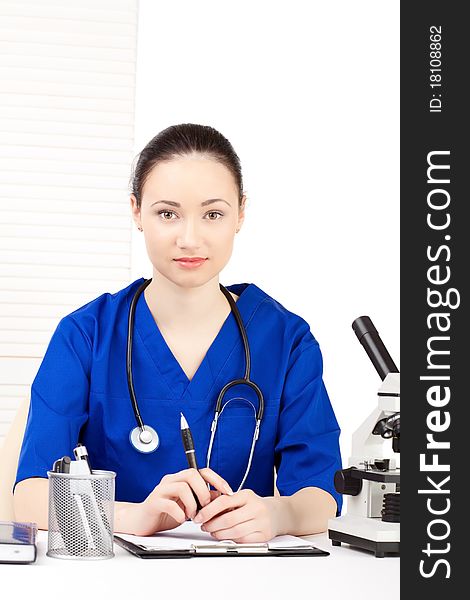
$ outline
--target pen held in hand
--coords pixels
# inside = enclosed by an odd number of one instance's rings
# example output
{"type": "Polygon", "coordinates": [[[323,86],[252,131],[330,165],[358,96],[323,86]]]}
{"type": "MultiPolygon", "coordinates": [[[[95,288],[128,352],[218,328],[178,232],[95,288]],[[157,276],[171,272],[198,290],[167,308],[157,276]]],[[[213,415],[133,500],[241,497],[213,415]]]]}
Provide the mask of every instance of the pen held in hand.
{"type": "MultiPolygon", "coordinates": [[[[181,418],[180,422],[181,434],[185,455],[186,455],[189,467],[198,470],[195,451],[194,444],[191,432],[188,424],[183,414],[180,412],[181,418]]],[[[197,511],[201,511],[202,507],[197,496],[193,489],[192,492],[195,499],[197,507],[197,511]]]]}

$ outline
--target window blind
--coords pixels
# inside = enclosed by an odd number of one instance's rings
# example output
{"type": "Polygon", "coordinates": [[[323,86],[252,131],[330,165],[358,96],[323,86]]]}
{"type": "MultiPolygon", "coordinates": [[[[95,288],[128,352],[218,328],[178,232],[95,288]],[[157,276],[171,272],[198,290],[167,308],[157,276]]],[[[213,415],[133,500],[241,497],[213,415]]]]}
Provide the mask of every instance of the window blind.
{"type": "Polygon", "coordinates": [[[0,4],[0,222],[0,445],[22,399],[29,396],[30,387],[56,325],[63,316],[106,291],[115,292],[129,283],[131,272],[131,224],[128,185],[134,150],[134,109],[138,0],[47,0],[39,2],[16,0],[0,4]]]}

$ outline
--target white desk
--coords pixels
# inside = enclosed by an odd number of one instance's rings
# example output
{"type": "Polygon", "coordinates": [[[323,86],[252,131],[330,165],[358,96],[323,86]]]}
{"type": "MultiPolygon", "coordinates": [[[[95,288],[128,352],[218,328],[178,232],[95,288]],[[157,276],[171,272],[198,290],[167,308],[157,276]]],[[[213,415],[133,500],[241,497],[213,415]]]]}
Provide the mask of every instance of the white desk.
{"type": "Polygon", "coordinates": [[[270,557],[163,559],[139,559],[114,543],[115,558],[91,561],[67,560],[47,557],[47,531],[38,531],[38,556],[36,562],[28,565],[0,565],[0,592],[17,589],[16,597],[23,598],[45,597],[84,600],[115,598],[134,598],[138,600],[163,600],[183,597],[187,600],[206,600],[210,598],[258,600],[288,600],[301,599],[342,600],[346,597],[368,599],[396,600],[399,595],[399,558],[377,558],[365,551],[344,545],[334,548],[326,534],[304,537],[318,547],[331,553],[326,557],[270,557]]]}

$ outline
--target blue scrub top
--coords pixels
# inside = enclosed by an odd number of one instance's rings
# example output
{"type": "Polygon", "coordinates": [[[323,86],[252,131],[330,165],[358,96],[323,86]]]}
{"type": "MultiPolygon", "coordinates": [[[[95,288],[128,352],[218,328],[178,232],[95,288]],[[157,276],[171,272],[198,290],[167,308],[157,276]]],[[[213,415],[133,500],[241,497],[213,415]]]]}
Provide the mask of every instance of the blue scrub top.
{"type": "MultiPolygon", "coordinates": [[[[155,428],[160,437],[160,445],[154,453],[142,454],[131,445],[129,435],[136,423],[129,395],[126,373],[126,347],[129,305],[136,290],[145,278],[140,278],[115,294],[105,293],[61,319],[52,337],[31,388],[31,401],[15,483],[30,477],[46,477],[55,460],[65,455],[73,457],[73,449],[79,441],[87,447],[92,468],[116,471],[116,501],[142,502],[165,475],[188,468],[180,433],[180,411],[184,414],[192,431],[199,468],[205,466],[215,405],[220,391],[227,382],[244,377],[245,357],[243,343],[234,315],[230,313],[191,380],[185,374],[162,336],[142,292],[136,306],[133,345],[133,377],[136,396],[144,423],[155,428]]],[[[339,443],[340,430],[322,379],[322,358],[320,348],[306,321],[288,310],[252,282],[225,286],[238,296],[237,305],[247,332],[251,355],[251,378],[263,392],[265,408],[250,472],[244,485],[263,497],[274,495],[274,467],[277,475],[276,484],[281,495],[290,495],[307,486],[321,487],[334,497],[340,514],[343,498],[334,488],[334,474],[341,466],[339,443]]],[[[258,406],[257,394],[247,386],[237,385],[228,390],[224,400],[234,399],[220,417],[209,466],[226,479],[234,490],[238,488],[246,469],[255,423],[253,410],[243,397],[258,406]]]]}

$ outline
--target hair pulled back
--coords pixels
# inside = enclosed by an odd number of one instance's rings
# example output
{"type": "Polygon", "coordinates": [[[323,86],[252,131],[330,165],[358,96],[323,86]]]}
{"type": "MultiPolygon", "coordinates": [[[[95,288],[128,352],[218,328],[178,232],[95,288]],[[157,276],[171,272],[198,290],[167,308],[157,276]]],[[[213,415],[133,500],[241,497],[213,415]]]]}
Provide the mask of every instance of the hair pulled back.
{"type": "Polygon", "coordinates": [[[243,195],[243,185],[240,161],[231,143],[218,131],[211,126],[189,123],[184,123],[167,127],[150,140],[137,157],[137,162],[133,170],[130,182],[131,192],[135,195],[137,202],[137,208],[141,207],[143,187],[147,178],[151,171],[158,163],[190,155],[196,153],[216,161],[224,165],[232,174],[238,189],[240,207],[243,195]]]}

